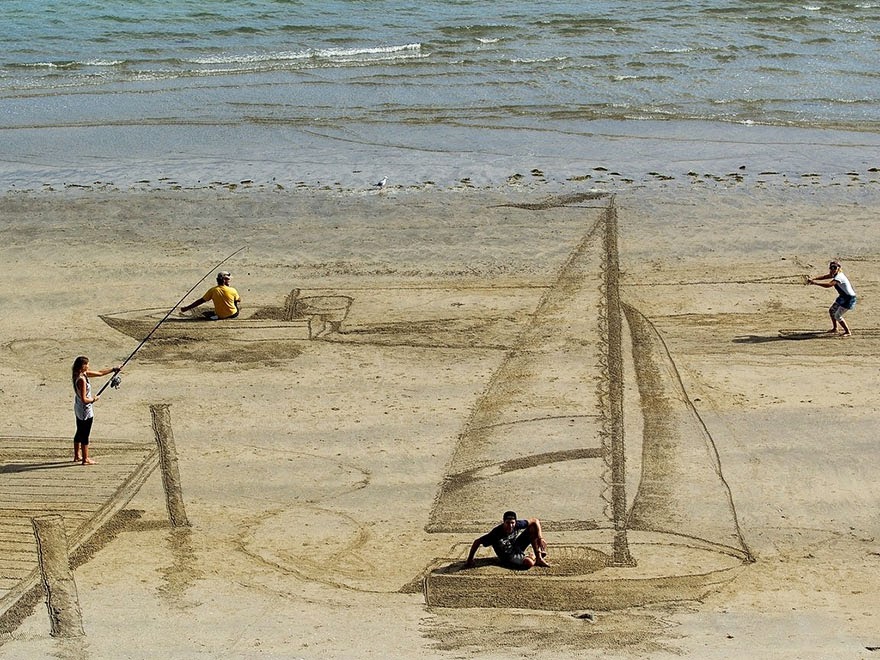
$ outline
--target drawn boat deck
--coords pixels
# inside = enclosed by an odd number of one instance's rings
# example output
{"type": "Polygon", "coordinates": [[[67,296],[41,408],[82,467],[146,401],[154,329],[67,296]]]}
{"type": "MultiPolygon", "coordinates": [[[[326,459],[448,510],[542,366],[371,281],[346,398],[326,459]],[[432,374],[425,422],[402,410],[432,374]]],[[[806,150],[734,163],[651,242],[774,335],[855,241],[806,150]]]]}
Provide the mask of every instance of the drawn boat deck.
{"type": "Polygon", "coordinates": [[[99,464],[92,466],[83,466],[72,461],[72,445],[69,437],[2,437],[3,454],[0,460],[0,617],[39,583],[38,555],[32,522],[33,517],[51,514],[63,515],[70,553],[74,552],[88,542],[97,531],[127,504],[158,465],[158,450],[155,441],[128,441],[100,438],[99,464]]]}

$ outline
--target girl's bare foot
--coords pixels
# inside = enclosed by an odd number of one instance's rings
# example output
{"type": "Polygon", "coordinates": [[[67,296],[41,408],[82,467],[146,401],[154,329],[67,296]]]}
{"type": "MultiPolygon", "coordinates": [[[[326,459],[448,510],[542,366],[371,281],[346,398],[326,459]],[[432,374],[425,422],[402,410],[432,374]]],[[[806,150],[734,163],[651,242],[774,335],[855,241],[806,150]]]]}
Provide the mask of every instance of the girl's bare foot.
{"type": "Polygon", "coordinates": [[[95,463],[97,462],[90,458],[85,458],[87,459],[82,460],[82,464],[85,465],[90,465],[97,464],[95,463]]]}

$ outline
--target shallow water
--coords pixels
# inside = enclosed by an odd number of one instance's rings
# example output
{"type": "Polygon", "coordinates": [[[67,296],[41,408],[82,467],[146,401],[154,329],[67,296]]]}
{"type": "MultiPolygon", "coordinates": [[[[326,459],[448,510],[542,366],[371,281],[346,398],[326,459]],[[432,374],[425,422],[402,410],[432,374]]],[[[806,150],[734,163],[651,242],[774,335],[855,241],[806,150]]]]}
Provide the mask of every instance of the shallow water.
{"type": "MultiPolygon", "coordinates": [[[[560,0],[542,3],[430,2],[277,0],[102,3],[12,0],[3,3],[4,32],[0,36],[0,128],[5,143],[0,170],[7,187],[98,180],[129,184],[167,177],[192,186],[216,178],[367,187],[388,170],[398,184],[493,180],[546,168],[561,180],[600,165],[619,170],[637,162],[648,172],[688,160],[691,140],[840,144],[860,142],[873,149],[880,130],[880,103],[874,57],[880,38],[880,3],[847,1],[801,4],[768,1],[741,3],[731,0],[607,2],[580,3],[560,0]],[[844,132],[827,134],[740,132],[761,126],[844,132]],[[632,136],[650,138],[643,144],[622,144],[632,136]]],[[[825,152],[822,148],[790,165],[797,174],[825,152]]],[[[833,167],[841,171],[862,167],[848,154],[833,167]]]]}

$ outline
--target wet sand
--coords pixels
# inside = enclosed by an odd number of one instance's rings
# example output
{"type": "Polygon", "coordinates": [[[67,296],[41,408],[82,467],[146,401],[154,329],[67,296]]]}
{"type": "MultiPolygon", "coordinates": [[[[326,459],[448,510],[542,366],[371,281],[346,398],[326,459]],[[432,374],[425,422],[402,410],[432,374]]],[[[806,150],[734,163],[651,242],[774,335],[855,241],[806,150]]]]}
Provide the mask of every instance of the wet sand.
{"type": "MultiPolygon", "coordinates": [[[[42,601],[0,635],[0,657],[488,657],[868,657],[880,643],[875,606],[880,561],[876,431],[880,397],[875,386],[880,319],[876,310],[879,190],[867,171],[849,179],[739,181],[734,175],[607,183],[617,209],[621,296],[659,329],[691,401],[713,437],[745,541],[755,559],[736,578],[698,600],[593,612],[593,623],[579,611],[429,608],[417,584],[435,558],[459,556],[475,533],[429,533],[432,509],[472,410],[544,294],[611,198],[564,203],[565,195],[593,190],[596,181],[570,182],[565,192],[536,185],[444,190],[392,188],[385,191],[247,190],[239,184],[189,190],[111,191],[96,188],[7,194],[0,201],[7,280],[1,365],[4,435],[63,437],[72,433],[69,369],[74,356],[86,353],[99,368],[120,362],[139,342],[106,326],[98,314],[172,305],[207,272],[209,276],[189,299],[210,286],[214,264],[242,245],[248,248],[226,265],[246,305],[280,305],[290,289],[345,293],[355,299],[339,338],[324,340],[150,341],[126,368],[121,389],[108,391],[97,406],[92,451],[101,470],[101,438],[150,439],[150,404],[169,403],[190,529],[170,530],[160,476],[155,473],[75,571],[85,637],[52,639],[42,601]],[[822,274],[831,257],[840,258],[859,295],[849,340],[809,334],[827,329],[831,290],[802,286],[802,276],[822,274]]],[[[552,505],[525,489],[509,504],[523,515],[542,517],[552,505]]],[[[551,488],[562,501],[579,492],[578,475],[561,474],[551,488]]],[[[550,547],[572,541],[573,532],[549,532],[550,547]]]]}

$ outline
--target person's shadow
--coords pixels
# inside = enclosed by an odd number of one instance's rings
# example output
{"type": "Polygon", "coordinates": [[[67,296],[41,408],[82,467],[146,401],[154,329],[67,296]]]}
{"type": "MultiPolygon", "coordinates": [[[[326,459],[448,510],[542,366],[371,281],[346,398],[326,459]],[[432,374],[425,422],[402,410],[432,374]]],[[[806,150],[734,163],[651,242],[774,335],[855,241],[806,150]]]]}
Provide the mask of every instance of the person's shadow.
{"type": "Polygon", "coordinates": [[[12,463],[0,466],[0,473],[16,473],[37,470],[49,469],[73,466],[79,466],[80,462],[76,462],[72,461],[60,461],[26,464],[16,463],[12,463]]]}
{"type": "Polygon", "coordinates": [[[774,335],[744,335],[733,338],[733,343],[742,343],[753,344],[783,341],[798,341],[828,338],[835,336],[825,331],[780,331],[774,335]]]}

